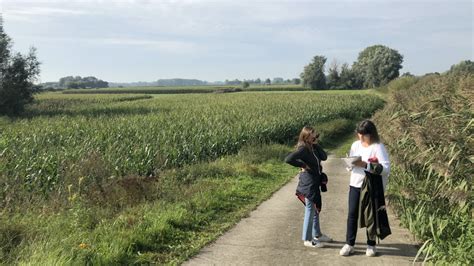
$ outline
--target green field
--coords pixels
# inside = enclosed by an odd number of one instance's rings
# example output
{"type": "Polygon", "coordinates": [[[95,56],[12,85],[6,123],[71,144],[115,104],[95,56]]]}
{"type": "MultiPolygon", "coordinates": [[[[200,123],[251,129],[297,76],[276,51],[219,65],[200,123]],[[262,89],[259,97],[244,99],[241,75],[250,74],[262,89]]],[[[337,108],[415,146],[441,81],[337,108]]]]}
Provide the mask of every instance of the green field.
{"type": "Polygon", "coordinates": [[[472,142],[472,76],[445,76],[440,77],[403,78],[392,81],[385,89],[359,91],[289,91],[281,90],[229,93],[155,93],[85,94],[65,94],[61,92],[38,94],[34,103],[28,106],[25,115],[14,119],[0,118],[0,208],[0,264],[52,265],[57,264],[180,264],[235,224],[294,176],[294,169],[282,163],[303,125],[312,125],[321,133],[323,146],[332,150],[338,156],[344,156],[352,140],[347,137],[359,120],[370,117],[378,110],[374,117],[385,143],[390,150],[393,166],[387,196],[405,226],[412,231],[422,246],[419,253],[425,260],[464,263],[471,262],[472,237],[472,160],[466,154],[472,153],[472,145],[461,145],[472,142]],[[447,139],[439,139],[440,134],[447,135],[447,139]]]}
{"type": "Polygon", "coordinates": [[[273,142],[284,143],[294,139],[301,127],[306,124],[316,125],[320,123],[338,119],[352,120],[369,116],[376,109],[382,107],[382,101],[375,96],[361,95],[329,94],[308,92],[295,94],[287,93],[251,93],[227,95],[169,95],[153,98],[147,98],[140,96],[122,96],[40,95],[38,104],[32,107],[31,114],[37,114],[35,117],[14,122],[3,130],[0,142],[1,157],[0,168],[4,178],[17,180],[25,189],[46,195],[60,188],[66,176],[71,179],[65,183],[72,182],[83,175],[88,178],[89,174],[80,171],[91,155],[104,171],[104,177],[134,175],[145,176],[154,175],[162,169],[218,158],[223,155],[235,153],[241,148],[249,143],[268,143],[273,142]],[[361,105],[362,98],[366,104],[361,105]]]}
{"type": "Polygon", "coordinates": [[[368,117],[385,103],[380,98],[367,92],[311,92],[245,92],[232,94],[104,95],[77,95],[54,93],[38,95],[35,103],[29,106],[24,117],[13,120],[1,119],[0,156],[1,211],[0,228],[0,260],[12,264],[85,264],[180,263],[240,219],[292,177],[294,169],[281,163],[289,150],[287,144],[294,145],[296,136],[304,125],[313,125],[321,132],[323,145],[330,145],[354,127],[355,122],[368,117]]]}

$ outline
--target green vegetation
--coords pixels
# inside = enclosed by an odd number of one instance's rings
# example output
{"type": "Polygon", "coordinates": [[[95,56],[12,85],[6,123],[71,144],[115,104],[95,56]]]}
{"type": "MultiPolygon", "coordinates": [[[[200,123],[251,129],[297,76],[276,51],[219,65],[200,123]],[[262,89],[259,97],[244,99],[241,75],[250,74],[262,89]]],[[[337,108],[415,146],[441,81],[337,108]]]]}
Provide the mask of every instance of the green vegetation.
{"type": "Polygon", "coordinates": [[[451,67],[449,71],[447,71],[447,74],[456,75],[465,74],[474,73],[474,62],[470,60],[464,60],[459,63],[452,66],[451,67]]]}
{"type": "Polygon", "coordinates": [[[14,52],[11,48],[13,43],[9,36],[5,32],[3,26],[2,14],[0,14],[0,115],[6,115],[13,116],[22,112],[26,104],[30,103],[33,99],[32,95],[34,90],[33,82],[34,82],[39,73],[39,63],[36,57],[36,50],[32,47],[28,54],[24,55],[14,52]]]}
{"type": "Polygon", "coordinates": [[[31,113],[37,116],[17,121],[2,130],[0,141],[1,158],[0,163],[0,181],[7,187],[2,192],[2,206],[15,206],[14,201],[34,201],[54,195],[67,198],[66,191],[83,189],[78,180],[83,177],[82,185],[91,183],[100,186],[109,179],[119,178],[127,175],[154,176],[164,169],[217,158],[223,155],[236,153],[241,148],[249,143],[286,142],[295,138],[303,124],[316,124],[337,119],[353,120],[368,116],[384,104],[378,97],[367,95],[352,95],[303,92],[294,94],[284,93],[263,93],[195,95],[168,95],[147,99],[142,96],[117,97],[76,95],[70,98],[66,95],[44,95],[37,105],[31,107],[31,113]],[[366,104],[359,105],[363,98],[366,104]]]}
{"type": "Polygon", "coordinates": [[[58,85],[61,88],[79,89],[92,88],[105,88],[109,87],[108,82],[95,78],[97,77],[91,76],[85,77],[83,78],[79,76],[74,77],[72,76],[68,76],[66,77],[60,78],[58,85]]]}
{"type": "Polygon", "coordinates": [[[7,265],[16,264],[41,265],[89,264],[98,265],[123,264],[163,263],[177,264],[195,254],[206,244],[216,238],[246,215],[260,203],[294,176],[294,169],[282,163],[283,158],[289,150],[286,146],[278,145],[268,146],[249,146],[236,155],[222,158],[214,162],[196,164],[162,172],[158,178],[128,177],[110,182],[107,187],[107,200],[98,197],[94,202],[88,195],[77,193],[71,194],[70,199],[74,204],[62,211],[56,211],[49,206],[30,211],[1,215],[0,222],[0,260],[7,265]]]}
{"type": "Polygon", "coordinates": [[[180,263],[238,221],[294,176],[294,169],[281,161],[289,151],[288,146],[271,143],[293,143],[303,124],[316,125],[322,136],[322,144],[329,146],[354,125],[355,121],[368,116],[384,104],[380,98],[364,93],[360,94],[305,92],[250,92],[237,94],[161,95],[154,97],[147,95],[85,95],[41,94],[37,96],[37,102],[28,109],[29,115],[15,120],[1,119],[0,156],[1,214],[0,223],[0,260],[7,264],[103,264],[180,263]],[[368,104],[359,105],[362,99],[368,104]]]}
{"type": "Polygon", "coordinates": [[[398,51],[382,45],[374,45],[366,48],[358,54],[358,60],[354,64],[352,69],[360,79],[363,87],[368,88],[372,88],[385,85],[395,78],[399,77],[399,71],[402,67],[403,57],[398,51]]]}
{"type": "Polygon", "coordinates": [[[324,73],[324,66],[326,62],[326,57],[317,55],[313,57],[312,62],[305,66],[303,71],[300,76],[303,81],[303,87],[310,88],[314,90],[319,89],[326,89],[326,77],[324,73]]]}
{"type": "MultiPolygon", "coordinates": [[[[347,63],[340,64],[334,60],[329,67],[327,76],[324,75],[325,69],[326,57],[321,55],[314,56],[311,63],[305,66],[303,71],[300,75],[303,81],[303,86],[315,90],[323,90],[327,89],[332,90],[372,88],[377,88],[385,85],[395,78],[399,77],[399,71],[402,67],[403,57],[398,51],[382,45],[374,45],[366,48],[359,53],[357,60],[353,64],[351,69],[347,63]]],[[[457,67],[461,69],[466,69],[470,67],[470,61],[465,61],[468,62],[457,67]]]]}
{"type": "Polygon", "coordinates": [[[400,217],[404,225],[412,231],[418,239],[424,242],[418,255],[424,255],[425,260],[440,263],[451,263],[469,265],[474,264],[474,224],[472,179],[473,175],[473,107],[474,95],[472,89],[474,85],[474,76],[472,72],[450,73],[443,75],[429,75],[422,78],[401,78],[390,83],[386,88],[389,94],[388,103],[374,118],[389,149],[393,163],[393,169],[390,179],[388,193],[391,204],[400,217]]]}

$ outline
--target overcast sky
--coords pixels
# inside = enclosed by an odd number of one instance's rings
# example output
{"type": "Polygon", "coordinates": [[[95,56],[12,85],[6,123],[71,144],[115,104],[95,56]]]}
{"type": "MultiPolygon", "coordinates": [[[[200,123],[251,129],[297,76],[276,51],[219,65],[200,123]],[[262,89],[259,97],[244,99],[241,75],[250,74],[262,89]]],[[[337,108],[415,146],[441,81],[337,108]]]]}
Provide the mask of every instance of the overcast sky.
{"type": "Polygon", "coordinates": [[[152,81],[162,78],[193,78],[210,81],[230,79],[245,79],[282,77],[286,79],[298,77],[304,66],[316,55],[325,55],[330,63],[334,60],[351,64],[356,60],[359,52],[369,45],[382,44],[399,51],[404,57],[402,73],[408,71],[414,74],[445,71],[453,64],[466,59],[473,60],[473,5],[471,0],[355,1],[281,1],[277,0],[229,1],[147,1],[81,0],[48,1],[0,0],[5,32],[14,40],[14,50],[24,52],[31,46],[37,47],[37,56],[41,62],[41,82],[56,81],[61,77],[70,75],[93,76],[111,82],[152,81]]]}

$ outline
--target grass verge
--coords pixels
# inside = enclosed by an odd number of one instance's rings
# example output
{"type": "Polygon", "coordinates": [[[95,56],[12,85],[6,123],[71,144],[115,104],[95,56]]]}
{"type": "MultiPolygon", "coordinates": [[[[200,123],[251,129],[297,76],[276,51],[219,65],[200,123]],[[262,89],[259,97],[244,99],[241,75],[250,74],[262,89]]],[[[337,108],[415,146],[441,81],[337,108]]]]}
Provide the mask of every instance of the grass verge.
{"type": "Polygon", "coordinates": [[[157,181],[149,185],[157,188],[159,200],[145,202],[117,210],[110,206],[91,206],[86,199],[78,198],[72,208],[54,214],[45,210],[6,216],[2,215],[0,219],[0,241],[1,249],[0,258],[6,265],[15,264],[47,265],[66,264],[142,264],[147,263],[170,264],[178,264],[195,254],[206,244],[213,240],[244,217],[260,203],[293,177],[294,169],[282,163],[283,158],[290,149],[285,145],[268,145],[257,147],[247,147],[236,156],[229,156],[213,162],[193,165],[163,173],[157,181]]]}

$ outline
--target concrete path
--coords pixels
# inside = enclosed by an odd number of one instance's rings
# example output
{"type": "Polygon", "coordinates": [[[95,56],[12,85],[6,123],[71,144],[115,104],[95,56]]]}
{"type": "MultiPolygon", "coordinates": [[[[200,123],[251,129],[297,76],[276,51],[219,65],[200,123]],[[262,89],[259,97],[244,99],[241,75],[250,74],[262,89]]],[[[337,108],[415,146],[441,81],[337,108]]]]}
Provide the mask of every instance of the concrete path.
{"type": "Polygon", "coordinates": [[[263,203],[247,217],[213,243],[201,250],[199,254],[188,261],[183,265],[344,265],[410,265],[416,255],[417,250],[408,231],[399,226],[399,222],[390,211],[389,218],[392,234],[378,244],[378,254],[375,258],[365,256],[366,242],[365,229],[359,229],[355,249],[357,253],[348,257],[339,256],[339,251],[345,242],[349,174],[344,168],[342,161],[337,158],[330,158],[322,165],[329,178],[328,192],[323,193],[323,208],[320,219],[322,232],[334,238],[334,242],[326,244],[324,248],[304,247],[301,238],[304,209],[302,203],[297,200],[294,194],[298,179],[294,179],[274,194],[270,199],[263,203]]]}

